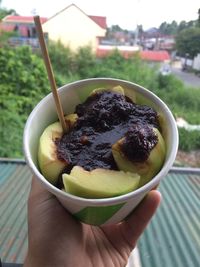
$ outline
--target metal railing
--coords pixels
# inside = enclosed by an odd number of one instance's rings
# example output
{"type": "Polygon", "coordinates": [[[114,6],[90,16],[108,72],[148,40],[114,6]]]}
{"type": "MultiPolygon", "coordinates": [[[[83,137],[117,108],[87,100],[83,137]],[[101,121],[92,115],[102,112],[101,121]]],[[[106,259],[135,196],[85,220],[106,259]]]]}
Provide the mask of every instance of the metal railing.
{"type": "MultiPolygon", "coordinates": [[[[23,37],[13,37],[9,38],[8,42],[10,46],[30,46],[35,49],[39,49],[39,47],[40,47],[38,38],[35,38],[31,37],[33,38],[23,37]]],[[[47,38],[45,38],[46,40],[47,42],[47,38]]]]}

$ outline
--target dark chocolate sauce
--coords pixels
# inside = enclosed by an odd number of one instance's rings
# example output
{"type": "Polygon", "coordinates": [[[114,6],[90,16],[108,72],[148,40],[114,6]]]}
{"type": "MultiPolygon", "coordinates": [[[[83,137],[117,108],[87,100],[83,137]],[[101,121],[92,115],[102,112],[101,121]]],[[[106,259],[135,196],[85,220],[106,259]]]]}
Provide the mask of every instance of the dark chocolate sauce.
{"type": "Polygon", "coordinates": [[[158,141],[158,137],[155,132],[152,132],[152,126],[151,126],[147,124],[146,125],[138,123],[134,125],[126,132],[124,140],[121,145],[121,150],[123,153],[130,161],[135,162],[143,162],[147,160],[151,151],[158,141]]]}
{"type": "Polygon", "coordinates": [[[76,165],[84,167],[84,169],[89,170],[100,168],[116,170],[118,169],[113,157],[112,154],[111,148],[113,144],[123,137],[125,137],[125,140],[122,146],[123,152],[130,160],[140,162],[146,160],[151,150],[156,144],[158,140],[153,130],[153,127],[159,128],[158,119],[156,111],[149,107],[144,105],[138,105],[134,103],[128,98],[118,93],[110,91],[104,91],[91,95],[84,103],[77,105],[75,112],[78,116],[77,121],[69,133],[63,135],[61,139],[56,140],[58,158],[66,163],[67,167],[64,171],[70,173],[71,169],[76,165]]]}

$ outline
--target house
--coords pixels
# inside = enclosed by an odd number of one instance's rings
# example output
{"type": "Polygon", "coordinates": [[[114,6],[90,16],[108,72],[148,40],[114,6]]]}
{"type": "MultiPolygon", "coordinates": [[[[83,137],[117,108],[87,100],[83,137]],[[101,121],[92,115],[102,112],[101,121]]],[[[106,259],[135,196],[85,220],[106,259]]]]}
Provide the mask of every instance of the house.
{"type": "Polygon", "coordinates": [[[194,56],[193,63],[193,69],[197,71],[200,71],[200,54],[199,52],[196,56],[195,58],[194,56]]]}
{"type": "MultiPolygon", "coordinates": [[[[10,32],[14,33],[12,37],[9,38],[8,43],[11,46],[16,46],[27,45],[37,49],[39,48],[39,42],[37,37],[36,39],[36,30],[34,20],[32,16],[17,16],[9,15],[2,19],[2,20],[0,24],[0,35],[2,31],[3,32],[10,32]]],[[[41,17],[41,23],[43,23],[48,19],[46,18],[41,17]]]]}
{"type": "Polygon", "coordinates": [[[172,35],[164,35],[166,36],[161,36],[163,37],[159,38],[158,43],[158,48],[161,50],[165,50],[170,51],[174,50],[175,46],[175,37],[172,35]]]}
{"type": "Polygon", "coordinates": [[[57,13],[46,21],[43,25],[43,31],[48,34],[48,39],[55,41],[59,41],[66,46],[70,47],[74,51],[80,47],[90,45],[94,52],[98,45],[99,39],[105,36],[107,27],[106,22],[106,17],[94,16],[90,16],[85,13],[79,8],[74,4],[69,5],[69,6],[57,13]]]}
{"type": "MultiPolygon", "coordinates": [[[[93,50],[95,51],[99,42],[101,38],[105,37],[106,33],[107,26],[106,21],[106,17],[98,16],[90,16],[85,13],[79,8],[76,5],[72,4],[67,7],[48,19],[43,17],[40,17],[43,26],[43,30],[50,40],[57,41],[61,41],[64,45],[70,47],[73,51],[82,46],[90,45],[93,50]]],[[[0,25],[0,31],[11,32],[16,32],[16,37],[11,38],[10,43],[18,45],[29,44],[33,46],[38,46],[38,43],[36,39],[36,30],[33,17],[31,16],[19,16],[7,15],[2,21],[0,25]]]]}
{"type": "MultiPolygon", "coordinates": [[[[20,37],[24,37],[31,38],[36,37],[36,30],[33,17],[31,16],[17,16],[9,15],[2,19],[1,26],[1,31],[10,32],[16,32],[16,34],[20,37]]],[[[43,23],[48,20],[46,19],[48,18],[41,17],[41,23],[43,23]]]]}

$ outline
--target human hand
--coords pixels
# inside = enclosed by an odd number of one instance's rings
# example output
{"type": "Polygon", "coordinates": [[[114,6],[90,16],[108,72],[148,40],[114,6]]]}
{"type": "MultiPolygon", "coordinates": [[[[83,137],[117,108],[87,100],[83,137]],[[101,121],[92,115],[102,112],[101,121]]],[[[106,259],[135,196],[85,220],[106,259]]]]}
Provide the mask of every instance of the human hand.
{"type": "Polygon", "coordinates": [[[28,204],[28,239],[29,243],[27,256],[23,267],[113,267],[120,267],[126,265],[130,254],[135,246],[138,239],[154,214],[160,202],[161,196],[159,192],[155,190],[151,191],[128,218],[124,222],[114,225],[99,227],[87,225],[80,222],[73,218],[61,205],[54,195],[45,190],[39,182],[33,177],[31,189],[28,204]]]}

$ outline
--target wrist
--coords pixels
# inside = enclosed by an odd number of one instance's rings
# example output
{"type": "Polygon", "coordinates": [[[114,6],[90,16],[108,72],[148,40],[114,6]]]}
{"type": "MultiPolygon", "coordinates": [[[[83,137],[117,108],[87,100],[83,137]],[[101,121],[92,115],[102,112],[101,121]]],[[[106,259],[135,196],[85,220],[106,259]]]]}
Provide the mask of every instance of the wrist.
{"type": "Polygon", "coordinates": [[[61,259],[60,262],[56,259],[50,258],[49,255],[43,256],[39,256],[39,258],[37,254],[37,256],[31,255],[28,253],[25,259],[25,261],[23,267],[51,267],[64,266],[68,266],[64,264],[66,263],[61,262],[61,259]]]}
{"type": "Polygon", "coordinates": [[[31,255],[27,255],[24,263],[23,267],[48,267],[46,266],[52,267],[57,265],[55,264],[56,265],[52,264],[52,262],[49,264],[47,259],[40,258],[36,257],[32,257],[31,255]]]}

